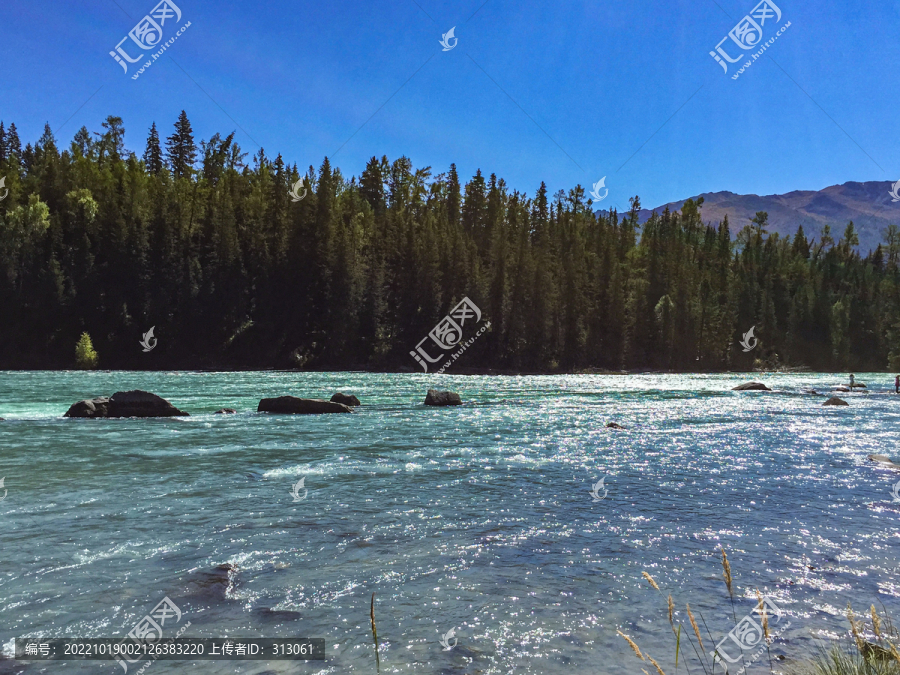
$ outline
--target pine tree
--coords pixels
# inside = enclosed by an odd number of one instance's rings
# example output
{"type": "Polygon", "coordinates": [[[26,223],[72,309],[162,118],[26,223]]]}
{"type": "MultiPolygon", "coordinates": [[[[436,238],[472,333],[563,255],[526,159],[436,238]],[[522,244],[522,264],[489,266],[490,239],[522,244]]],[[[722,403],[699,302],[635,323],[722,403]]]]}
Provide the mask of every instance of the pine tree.
{"type": "Polygon", "coordinates": [[[6,133],[5,148],[5,155],[6,159],[12,162],[14,166],[19,166],[22,162],[22,152],[21,143],[17,131],[15,123],[10,123],[9,127],[6,133]]]}
{"type": "Polygon", "coordinates": [[[166,150],[167,161],[175,178],[188,178],[192,176],[197,152],[190,123],[183,109],[175,125],[175,132],[167,139],[166,150]]]}
{"type": "Polygon", "coordinates": [[[155,122],[153,122],[148,137],[145,151],[142,158],[144,162],[147,172],[154,175],[158,175],[163,170],[163,160],[159,137],[155,122]]]}

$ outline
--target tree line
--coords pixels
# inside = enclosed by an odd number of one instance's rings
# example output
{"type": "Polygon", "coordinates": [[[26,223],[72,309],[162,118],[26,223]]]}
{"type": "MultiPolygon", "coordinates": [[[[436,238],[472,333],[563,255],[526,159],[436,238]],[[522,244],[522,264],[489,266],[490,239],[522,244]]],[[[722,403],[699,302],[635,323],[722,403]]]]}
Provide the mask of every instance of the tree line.
{"type": "Polygon", "coordinates": [[[413,166],[409,159],[370,158],[360,176],[347,178],[327,159],[303,172],[261,149],[248,160],[232,133],[197,143],[184,111],[164,139],[153,123],[142,155],[125,149],[123,119],[109,116],[94,134],[82,127],[62,152],[48,126],[38,141],[22,146],[14,123],[0,129],[0,205],[0,368],[69,368],[75,364],[75,346],[87,332],[103,368],[269,368],[421,370],[409,353],[464,296],[475,302],[492,325],[448,371],[482,370],[544,372],[596,369],[654,369],[698,371],[803,365],[818,370],[900,370],[900,234],[894,225],[885,232],[885,243],[862,257],[852,221],[836,242],[827,227],[816,241],[798,228],[792,239],[768,233],[766,212],[745,223],[703,223],[702,198],[638,224],[639,198],[626,213],[596,211],[581,185],[551,195],[543,182],[532,197],[508,188],[504,180],[478,172],[463,185],[453,164],[445,174],[413,166]],[[148,354],[138,343],[152,325],[159,344],[148,354]],[[759,345],[747,353],[739,343],[752,326],[759,345]]]}

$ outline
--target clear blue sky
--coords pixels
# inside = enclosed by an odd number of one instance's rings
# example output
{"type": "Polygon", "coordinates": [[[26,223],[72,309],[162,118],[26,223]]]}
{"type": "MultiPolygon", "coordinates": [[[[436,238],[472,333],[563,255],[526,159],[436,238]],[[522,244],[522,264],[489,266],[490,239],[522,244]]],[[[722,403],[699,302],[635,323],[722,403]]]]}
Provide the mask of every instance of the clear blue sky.
{"type": "Polygon", "coordinates": [[[608,205],[626,208],[628,196],[638,194],[648,207],[707,191],[770,194],[854,181],[900,179],[900,79],[900,2],[777,0],[783,20],[763,27],[766,41],[788,20],[791,25],[764,56],[735,81],[708,54],[755,5],[755,0],[698,0],[691,2],[540,2],[532,0],[421,0],[236,3],[226,0],[177,0],[183,20],[166,24],[164,41],[188,20],[192,24],[161,58],[135,81],[108,54],[157,0],[13,0],[3,6],[0,29],[0,120],[17,123],[23,143],[36,140],[47,121],[64,147],[82,124],[95,132],[110,113],[124,118],[127,147],[141,153],[151,121],[167,136],[181,108],[187,111],[198,140],[234,130],[243,148],[253,154],[259,145],[301,167],[320,164],[326,154],[348,175],[358,175],[371,155],[409,156],[417,167],[430,165],[437,174],[454,162],[465,179],[479,169],[505,178],[511,188],[533,193],[543,179],[552,191],[607,178],[608,205]],[[440,36],[455,25],[456,48],[442,52],[440,36]]]}

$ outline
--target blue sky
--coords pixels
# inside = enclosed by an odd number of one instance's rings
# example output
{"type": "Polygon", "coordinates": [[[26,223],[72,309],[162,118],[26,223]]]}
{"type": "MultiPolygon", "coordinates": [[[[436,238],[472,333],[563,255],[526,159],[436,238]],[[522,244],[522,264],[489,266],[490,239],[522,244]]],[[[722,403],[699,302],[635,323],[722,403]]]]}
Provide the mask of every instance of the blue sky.
{"type": "MultiPolygon", "coordinates": [[[[227,0],[176,0],[183,19],[164,25],[165,41],[188,20],[192,25],[135,81],[136,63],[125,74],[109,53],[158,0],[16,0],[4,6],[0,32],[0,119],[17,123],[23,142],[35,140],[48,121],[65,147],[82,124],[95,132],[110,113],[124,118],[127,147],[141,153],[151,121],[167,136],[180,110],[186,109],[198,139],[236,130],[238,142],[251,154],[260,146],[302,167],[320,164],[325,154],[348,175],[358,175],[371,155],[409,156],[417,167],[430,165],[436,174],[455,162],[464,179],[479,169],[505,178],[511,188],[532,194],[543,179],[553,191],[606,178],[609,205],[627,209],[628,197],[637,194],[648,207],[707,191],[767,194],[824,187],[845,181],[900,179],[900,135],[897,131],[900,2],[775,0],[784,15],[763,27],[765,41],[789,20],[792,25],[735,81],[736,63],[726,76],[709,53],[756,4],[755,0],[698,0],[694,2],[541,2],[530,0],[423,0],[235,3],[227,0]],[[440,36],[455,25],[456,48],[442,52],[440,36]]],[[[728,39],[731,56],[740,50],[728,39]]]]}

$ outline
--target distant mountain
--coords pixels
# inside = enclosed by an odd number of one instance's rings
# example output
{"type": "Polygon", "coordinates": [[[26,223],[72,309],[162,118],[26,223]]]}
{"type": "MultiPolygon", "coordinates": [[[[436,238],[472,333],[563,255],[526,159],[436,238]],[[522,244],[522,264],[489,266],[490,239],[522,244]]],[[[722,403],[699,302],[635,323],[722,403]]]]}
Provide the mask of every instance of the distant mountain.
{"type": "MultiPolygon", "coordinates": [[[[815,191],[795,191],[780,195],[740,195],[729,192],[704,193],[693,198],[701,196],[705,199],[701,209],[702,220],[716,225],[728,215],[732,237],[760,211],[768,212],[769,220],[768,233],[778,232],[781,236],[793,236],[801,224],[807,236],[818,238],[824,225],[830,225],[833,237],[837,242],[848,222],[852,220],[858,232],[861,253],[865,254],[883,242],[883,232],[890,223],[900,226],[900,202],[893,202],[890,193],[892,186],[891,181],[870,181],[866,182],[849,182],[815,191]]],[[[652,210],[641,209],[640,222],[646,222],[654,211],[660,214],[668,207],[672,211],[680,211],[686,199],[660,206],[652,210]]]]}

